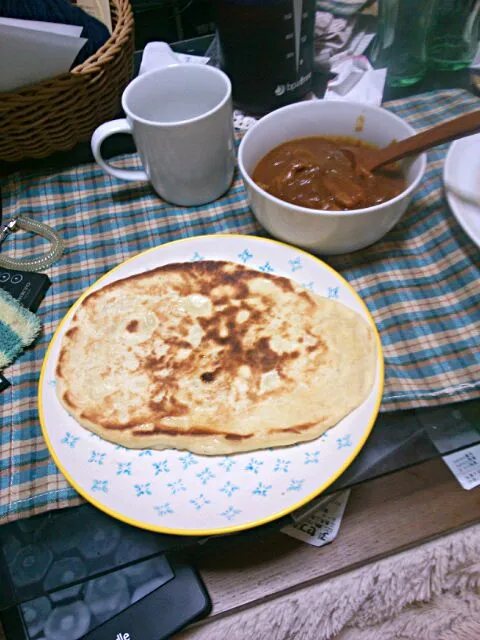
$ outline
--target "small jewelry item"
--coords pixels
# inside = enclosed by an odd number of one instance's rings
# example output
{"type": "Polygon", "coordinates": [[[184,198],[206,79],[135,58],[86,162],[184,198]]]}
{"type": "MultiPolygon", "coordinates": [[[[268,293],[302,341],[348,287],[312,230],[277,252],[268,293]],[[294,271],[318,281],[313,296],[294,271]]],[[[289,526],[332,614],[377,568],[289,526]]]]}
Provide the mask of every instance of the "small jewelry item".
{"type": "Polygon", "coordinates": [[[28,271],[40,271],[50,266],[58,260],[64,252],[65,248],[64,242],[58,234],[48,226],[42,223],[33,220],[27,217],[21,216],[22,217],[12,218],[0,231],[0,246],[13,233],[19,229],[37,234],[45,238],[50,241],[50,246],[48,251],[37,258],[14,258],[0,254],[0,267],[28,271]]]}

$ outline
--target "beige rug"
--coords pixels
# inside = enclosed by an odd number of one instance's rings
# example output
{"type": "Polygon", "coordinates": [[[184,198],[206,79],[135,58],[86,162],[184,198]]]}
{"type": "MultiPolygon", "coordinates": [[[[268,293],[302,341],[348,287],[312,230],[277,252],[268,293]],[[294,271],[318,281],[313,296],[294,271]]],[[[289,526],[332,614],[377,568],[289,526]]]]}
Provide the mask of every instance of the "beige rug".
{"type": "Polygon", "coordinates": [[[340,614],[331,617],[333,629],[322,637],[338,640],[480,640],[480,524],[402,553],[339,578],[335,588],[346,588],[348,593],[354,592],[354,604],[347,617],[340,614]],[[339,627],[344,629],[338,634],[339,627]]]}
{"type": "Polygon", "coordinates": [[[315,585],[290,593],[237,613],[193,627],[176,637],[191,640],[221,640],[228,638],[235,640],[459,640],[480,640],[480,525],[476,525],[315,585]]]}

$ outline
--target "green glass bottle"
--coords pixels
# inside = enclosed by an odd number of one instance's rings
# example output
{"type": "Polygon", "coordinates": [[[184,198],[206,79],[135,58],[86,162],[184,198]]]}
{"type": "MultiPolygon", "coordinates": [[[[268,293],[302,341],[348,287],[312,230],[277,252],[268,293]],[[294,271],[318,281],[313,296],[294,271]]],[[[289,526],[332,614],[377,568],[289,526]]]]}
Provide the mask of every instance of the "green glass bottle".
{"type": "Polygon", "coordinates": [[[427,38],[427,62],[429,67],[444,70],[457,70],[467,67],[472,61],[478,46],[479,40],[480,12],[480,0],[434,0],[432,19],[427,38]]]}
{"type": "Polygon", "coordinates": [[[426,39],[431,17],[432,8],[434,0],[379,0],[378,7],[378,23],[376,36],[372,46],[370,57],[372,64],[377,68],[387,68],[387,85],[392,86],[407,86],[415,83],[422,79],[426,72],[427,65],[426,48],[426,39]]]}

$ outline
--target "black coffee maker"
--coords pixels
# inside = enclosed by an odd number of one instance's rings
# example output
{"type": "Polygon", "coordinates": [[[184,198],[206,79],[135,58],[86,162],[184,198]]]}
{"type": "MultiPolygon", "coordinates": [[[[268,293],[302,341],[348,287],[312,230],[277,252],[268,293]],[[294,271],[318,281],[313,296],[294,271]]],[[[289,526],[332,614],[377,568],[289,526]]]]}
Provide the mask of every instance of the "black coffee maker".
{"type": "Polygon", "coordinates": [[[315,0],[217,0],[217,29],[220,65],[232,81],[233,99],[236,107],[247,113],[260,114],[301,99],[311,91],[313,75],[315,0]]]}

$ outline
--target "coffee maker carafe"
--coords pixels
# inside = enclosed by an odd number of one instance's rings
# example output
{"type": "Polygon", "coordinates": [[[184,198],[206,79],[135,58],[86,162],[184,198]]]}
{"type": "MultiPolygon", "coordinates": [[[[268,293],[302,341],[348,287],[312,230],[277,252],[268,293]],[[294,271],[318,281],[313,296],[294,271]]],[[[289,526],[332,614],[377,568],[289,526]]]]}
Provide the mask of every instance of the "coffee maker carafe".
{"type": "Polygon", "coordinates": [[[231,78],[234,104],[245,113],[260,114],[301,99],[311,91],[313,70],[315,5],[315,0],[217,0],[217,29],[221,67],[231,78]]]}

